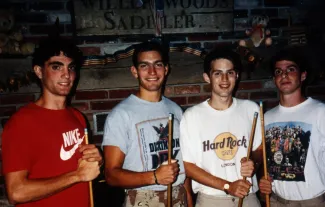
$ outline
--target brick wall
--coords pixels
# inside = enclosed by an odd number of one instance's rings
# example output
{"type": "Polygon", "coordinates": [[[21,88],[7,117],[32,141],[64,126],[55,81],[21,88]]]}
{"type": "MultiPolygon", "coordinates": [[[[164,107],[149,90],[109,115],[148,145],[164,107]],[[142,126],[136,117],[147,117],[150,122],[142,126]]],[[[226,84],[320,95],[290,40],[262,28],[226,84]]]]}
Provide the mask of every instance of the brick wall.
{"type": "MultiPolygon", "coordinates": [[[[292,24],[301,24],[306,16],[301,10],[305,1],[300,1],[300,10],[294,7],[293,3],[299,1],[281,0],[261,0],[257,1],[251,0],[234,0],[235,5],[234,16],[234,26],[233,31],[209,34],[166,35],[167,40],[174,44],[192,43],[205,50],[210,50],[219,46],[231,46],[236,45],[239,39],[246,38],[245,30],[250,27],[248,19],[253,15],[264,14],[270,16],[270,21],[269,25],[274,45],[283,46],[288,44],[288,40],[283,35],[283,28],[288,26],[289,13],[292,15],[292,24]]],[[[72,1],[66,0],[32,1],[24,0],[9,0],[0,2],[0,8],[5,10],[14,9],[17,26],[21,26],[25,41],[37,42],[48,34],[57,17],[59,17],[60,23],[59,29],[62,36],[71,37],[74,31],[71,14],[72,10],[72,1]]],[[[124,99],[130,94],[136,92],[137,88],[132,87],[118,86],[114,87],[105,85],[102,89],[93,89],[87,85],[87,90],[78,90],[72,101],[72,105],[81,111],[87,118],[93,130],[93,117],[94,113],[109,111],[117,104],[124,99]]],[[[77,38],[79,45],[85,56],[112,54],[118,50],[126,48],[136,42],[142,41],[153,38],[153,35],[137,35],[139,36],[81,37],[77,38]]],[[[263,78],[262,79],[242,81],[239,85],[235,95],[239,98],[250,99],[255,101],[264,100],[264,105],[266,110],[275,106],[278,102],[278,94],[275,89],[272,80],[263,78]]],[[[199,81],[193,81],[197,83],[168,84],[165,90],[165,95],[170,98],[184,108],[194,105],[208,98],[210,93],[210,89],[206,84],[199,81]]],[[[39,95],[38,90],[30,89],[28,90],[21,90],[15,93],[10,93],[0,94],[0,140],[3,127],[6,122],[10,117],[14,113],[22,106],[32,101],[35,101],[39,95]]],[[[307,88],[307,95],[320,99],[325,101],[325,83],[321,83],[307,88]]],[[[92,137],[95,144],[100,144],[102,139],[102,135],[96,135],[92,137]]],[[[103,78],[103,74],[112,73],[104,70],[95,75],[103,78]]],[[[4,194],[2,182],[0,180],[0,198],[4,194]]],[[[14,69],[27,67],[17,63],[17,66],[9,66],[14,69]]],[[[312,34],[321,34],[318,30],[312,34]]],[[[3,72],[0,66],[0,77],[3,72]]],[[[94,75],[90,71],[88,75],[94,75]]],[[[23,70],[29,70],[29,67],[23,70]]],[[[113,78],[118,79],[115,75],[113,78]]],[[[193,67],[197,67],[193,63],[193,67]]],[[[187,71],[189,66],[186,66],[187,71]]]]}
{"type": "MultiPolygon", "coordinates": [[[[292,15],[292,23],[298,24],[304,21],[303,17],[304,13],[300,12],[302,5],[297,9],[294,1],[270,1],[266,0],[262,1],[235,0],[234,21],[234,30],[230,32],[224,32],[212,34],[167,35],[166,38],[172,43],[194,43],[203,49],[208,50],[221,45],[233,45],[237,43],[239,39],[246,37],[244,30],[249,28],[248,20],[252,15],[261,14],[267,14],[270,18],[270,26],[274,40],[274,44],[281,45],[287,45],[287,40],[281,37],[282,33],[281,27],[286,27],[288,24],[289,13],[292,15]]],[[[60,20],[60,29],[61,35],[71,37],[73,33],[73,29],[71,13],[73,9],[72,1],[66,0],[36,1],[18,0],[20,1],[12,0],[0,3],[2,9],[11,9],[15,11],[17,26],[22,26],[22,31],[27,41],[39,41],[39,39],[48,35],[49,28],[58,16],[60,20]]],[[[91,123],[93,113],[109,110],[131,93],[135,93],[135,88],[125,88],[121,89],[117,87],[100,90],[88,88],[86,91],[78,91],[73,100],[73,105],[85,113],[91,123]]],[[[154,37],[149,35],[138,36],[86,37],[78,37],[79,45],[85,55],[98,55],[111,54],[120,49],[131,45],[134,43],[154,37]]],[[[242,98],[257,100],[263,99],[267,108],[274,106],[278,96],[271,81],[266,79],[258,80],[245,81],[240,84],[236,96],[242,98]]],[[[204,83],[192,83],[194,84],[170,85],[166,88],[166,95],[182,106],[186,107],[197,103],[205,99],[209,93],[209,89],[204,83]]],[[[39,94],[30,92],[22,93],[18,93],[12,94],[6,94],[0,95],[0,120],[1,124],[0,131],[8,118],[21,106],[36,99],[39,94]]],[[[320,87],[312,87],[307,91],[312,95],[323,99],[324,86],[320,87]]],[[[22,65],[18,65],[10,68],[18,68],[22,65]]],[[[99,137],[96,139],[99,144],[101,138],[99,137]]],[[[299,3],[303,4],[306,2],[302,1],[299,3]]]]}
{"type": "MultiPolygon", "coordinates": [[[[131,94],[135,94],[138,88],[112,88],[114,89],[88,90],[83,90],[77,91],[72,101],[72,105],[83,113],[88,120],[92,129],[93,129],[93,113],[104,112],[109,111],[121,101],[131,94]]],[[[278,104],[278,94],[272,80],[268,79],[263,80],[243,81],[239,83],[235,96],[239,98],[248,99],[258,102],[263,99],[265,110],[272,108],[278,104]]],[[[165,91],[165,95],[185,109],[201,102],[209,97],[211,89],[206,83],[198,83],[196,84],[172,85],[167,85],[165,91]]],[[[22,106],[29,102],[36,100],[40,93],[17,93],[13,94],[0,95],[0,119],[1,123],[0,134],[3,126],[10,116],[18,110],[22,106]]],[[[325,83],[314,85],[307,88],[307,96],[309,96],[325,101],[325,83]]],[[[103,136],[97,135],[92,137],[96,144],[100,144],[103,136]]]]}

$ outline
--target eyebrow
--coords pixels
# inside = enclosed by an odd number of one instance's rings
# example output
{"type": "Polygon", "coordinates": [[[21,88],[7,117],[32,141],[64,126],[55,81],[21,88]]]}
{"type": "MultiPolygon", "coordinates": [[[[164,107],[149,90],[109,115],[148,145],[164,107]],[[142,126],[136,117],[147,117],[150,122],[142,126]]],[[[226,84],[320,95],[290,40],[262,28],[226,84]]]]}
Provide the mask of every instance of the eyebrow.
{"type": "MultiPolygon", "coordinates": [[[[299,69],[298,65],[294,64],[291,64],[289,65],[285,68],[294,67],[296,68],[299,69]]],[[[276,67],[274,68],[277,69],[281,69],[282,71],[282,68],[276,67]]]]}
{"type": "MultiPolygon", "coordinates": [[[[151,62],[145,61],[139,61],[138,64],[145,63],[149,63],[151,62]]],[[[152,63],[164,62],[162,60],[157,60],[152,63]]]]}
{"type": "MultiPolygon", "coordinates": [[[[64,65],[62,62],[58,61],[52,61],[54,62],[49,62],[48,65],[62,65],[60,66],[64,65]]],[[[74,66],[77,64],[75,62],[71,62],[71,64],[70,62],[68,66],[74,66]]]]}
{"type": "Polygon", "coordinates": [[[52,61],[54,62],[49,62],[48,65],[56,65],[54,64],[59,65],[65,65],[61,62],[57,61],[52,61]]]}
{"type": "MultiPolygon", "coordinates": [[[[211,72],[223,72],[223,70],[217,69],[211,69],[211,72]]],[[[235,71],[235,69],[233,68],[229,69],[225,69],[227,70],[224,72],[235,71]]]]}

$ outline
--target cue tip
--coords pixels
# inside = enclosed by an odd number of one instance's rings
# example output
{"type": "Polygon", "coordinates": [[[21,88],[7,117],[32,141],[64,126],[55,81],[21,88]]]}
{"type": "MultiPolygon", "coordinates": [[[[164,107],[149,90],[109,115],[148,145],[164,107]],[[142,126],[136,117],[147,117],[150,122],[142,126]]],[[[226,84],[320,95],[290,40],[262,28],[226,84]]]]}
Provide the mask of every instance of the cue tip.
{"type": "Polygon", "coordinates": [[[259,103],[260,107],[263,106],[263,103],[261,99],[259,103]]]}

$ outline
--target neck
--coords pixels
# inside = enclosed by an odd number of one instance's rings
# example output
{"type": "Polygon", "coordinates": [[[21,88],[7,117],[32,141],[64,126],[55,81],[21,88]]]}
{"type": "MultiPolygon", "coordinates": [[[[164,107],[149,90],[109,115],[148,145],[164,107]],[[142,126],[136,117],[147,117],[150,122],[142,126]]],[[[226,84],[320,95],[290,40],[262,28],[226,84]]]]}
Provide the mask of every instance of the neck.
{"type": "Polygon", "coordinates": [[[233,98],[231,96],[229,97],[218,97],[212,96],[210,100],[208,102],[211,107],[217,110],[225,110],[229,108],[233,102],[233,98]]]}
{"type": "Polygon", "coordinates": [[[151,102],[158,102],[160,101],[162,97],[161,90],[157,91],[145,91],[140,89],[136,95],[138,97],[141,99],[151,102]]]}
{"type": "Polygon", "coordinates": [[[298,90],[293,93],[289,94],[286,94],[280,93],[280,104],[285,107],[292,107],[297,105],[305,101],[306,99],[305,97],[301,95],[301,90],[298,90]]]}
{"type": "Polygon", "coordinates": [[[65,109],[66,107],[66,98],[65,96],[55,97],[50,97],[45,93],[43,94],[42,94],[40,98],[34,103],[39,106],[47,109],[56,110],[65,109]]]}

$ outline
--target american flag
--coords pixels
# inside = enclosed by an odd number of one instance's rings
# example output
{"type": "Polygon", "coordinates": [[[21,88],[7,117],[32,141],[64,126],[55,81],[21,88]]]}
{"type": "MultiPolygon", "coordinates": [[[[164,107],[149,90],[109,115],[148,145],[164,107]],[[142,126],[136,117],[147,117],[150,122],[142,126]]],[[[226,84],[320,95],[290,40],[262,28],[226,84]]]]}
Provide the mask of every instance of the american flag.
{"type": "Polygon", "coordinates": [[[159,37],[162,35],[162,19],[164,15],[164,1],[162,0],[150,0],[150,4],[153,18],[154,19],[155,29],[155,34],[158,38],[159,37]]]}

